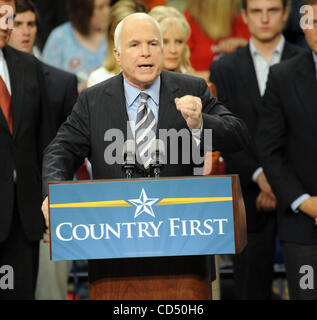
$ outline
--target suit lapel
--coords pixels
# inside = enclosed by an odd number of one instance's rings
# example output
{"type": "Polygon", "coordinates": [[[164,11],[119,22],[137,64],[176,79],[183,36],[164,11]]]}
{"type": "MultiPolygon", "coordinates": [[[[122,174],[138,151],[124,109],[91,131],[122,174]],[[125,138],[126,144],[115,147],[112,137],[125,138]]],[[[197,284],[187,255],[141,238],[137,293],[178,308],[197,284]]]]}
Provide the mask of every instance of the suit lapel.
{"type": "Polygon", "coordinates": [[[281,61],[286,60],[293,57],[294,56],[299,53],[299,50],[293,46],[291,45],[287,42],[285,42],[284,48],[282,54],[281,61]]]}
{"type": "Polygon", "coordinates": [[[316,70],[311,51],[301,56],[300,64],[298,64],[295,77],[295,86],[297,90],[297,93],[302,103],[302,107],[307,111],[307,116],[313,121],[315,127],[315,120],[317,117],[317,87],[316,70]]]}
{"type": "Polygon", "coordinates": [[[22,100],[24,92],[24,85],[18,85],[24,83],[25,72],[22,64],[12,49],[6,46],[3,50],[4,55],[8,68],[10,78],[11,90],[11,104],[13,120],[13,138],[15,138],[17,134],[19,126],[20,121],[22,116],[22,113],[20,109],[22,106],[22,100]]]}
{"type": "Polygon", "coordinates": [[[160,100],[159,103],[158,123],[157,128],[157,137],[158,135],[159,129],[174,128],[173,120],[174,118],[174,123],[176,118],[172,115],[173,112],[177,112],[174,100],[177,96],[179,88],[176,83],[172,81],[168,76],[168,72],[164,71],[161,74],[160,100]]]}
{"type": "Polygon", "coordinates": [[[250,52],[249,45],[247,45],[237,52],[238,62],[240,73],[241,78],[244,83],[244,87],[248,89],[248,93],[253,103],[251,104],[255,107],[255,111],[257,111],[261,104],[261,98],[260,91],[258,86],[258,82],[254,65],[252,57],[250,52]]]}
{"type": "MultiPolygon", "coordinates": [[[[260,91],[258,85],[258,81],[256,75],[256,73],[252,57],[250,51],[250,46],[248,45],[237,51],[238,62],[237,62],[240,66],[239,71],[240,69],[240,76],[244,83],[244,85],[248,90],[249,95],[253,102],[253,107],[254,105],[256,112],[261,105],[262,96],[261,98],[260,91]]],[[[282,54],[281,60],[285,60],[290,58],[299,52],[295,48],[286,42],[282,54]]]]}
{"type": "Polygon", "coordinates": [[[124,91],[123,84],[123,78],[122,73],[112,78],[113,80],[110,85],[106,86],[105,94],[106,96],[106,101],[111,101],[111,105],[109,105],[109,110],[107,107],[107,116],[111,116],[113,127],[121,130],[124,134],[124,138],[126,141],[128,136],[127,131],[127,125],[129,120],[128,115],[126,108],[126,104],[124,91]]]}

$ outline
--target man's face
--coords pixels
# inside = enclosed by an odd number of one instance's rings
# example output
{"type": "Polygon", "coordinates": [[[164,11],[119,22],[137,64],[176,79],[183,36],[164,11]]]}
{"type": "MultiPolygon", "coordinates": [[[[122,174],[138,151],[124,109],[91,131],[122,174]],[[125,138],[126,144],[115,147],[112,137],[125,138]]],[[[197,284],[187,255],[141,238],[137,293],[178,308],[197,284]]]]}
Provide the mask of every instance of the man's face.
{"type": "Polygon", "coordinates": [[[161,46],[161,42],[160,33],[153,21],[144,18],[132,17],[124,21],[121,31],[120,42],[121,52],[115,49],[114,53],[117,61],[122,69],[124,77],[128,83],[142,90],[148,88],[156,79],[161,73],[163,66],[163,52],[161,46]]]}
{"type": "Polygon", "coordinates": [[[248,26],[250,32],[253,38],[254,38],[260,42],[270,42],[275,40],[282,32],[284,25],[287,20],[288,16],[288,11],[286,7],[284,10],[282,0],[247,0],[247,9],[242,11],[242,16],[245,22],[248,26]]]}
{"type": "Polygon", "coordinates": [[[310,48],[317,54],[317,4],[313,5],[310,6],[313,8],[313,29],[309,28],[303,28],[303,31],[305,35],[306,40],[310,48]]]}
{"type": "Polygon", "coordinates": [[[33,46],[36,38],[37,31],[36,18],[35,14],[31,11],[24,11],[26,12],[16,14],[14,21],[14,28],[12,31],[8,44],[18,50],[28,53],[32,54],[33,50],[33,46]]]}
{"type": "Polygon", "coordinates": [[[15,4],[13,0],[11,1],[0,0],[0,49],[2,49],[8,43],[11,33],[13,26],[13,18],[15,11],[15,4]]]}

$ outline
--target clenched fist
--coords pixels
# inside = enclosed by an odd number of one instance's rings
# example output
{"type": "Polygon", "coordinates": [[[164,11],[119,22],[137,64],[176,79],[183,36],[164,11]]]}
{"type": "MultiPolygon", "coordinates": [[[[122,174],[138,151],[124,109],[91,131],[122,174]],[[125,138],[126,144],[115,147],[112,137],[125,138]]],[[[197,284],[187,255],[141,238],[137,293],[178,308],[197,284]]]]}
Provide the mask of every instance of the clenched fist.
{"type": "Polygon", "coordinates": [[[202,124],[202,106],[201,99],[198,97],[187,95],[181,98],[175,98],[175,102],[177,110],[181,112],[182,115],[186,122],[189,129],[200,129],[202,124]]]}

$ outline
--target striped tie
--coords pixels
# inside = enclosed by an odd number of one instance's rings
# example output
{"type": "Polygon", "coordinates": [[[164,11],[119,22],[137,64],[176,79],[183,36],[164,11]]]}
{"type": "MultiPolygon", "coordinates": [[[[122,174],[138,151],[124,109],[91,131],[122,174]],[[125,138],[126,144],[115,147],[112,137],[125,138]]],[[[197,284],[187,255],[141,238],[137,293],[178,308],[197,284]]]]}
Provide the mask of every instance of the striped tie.
{"type": "Polygon", "coordinates": [[[151,160],[150,149],[152,141],[155,140],[156,134],[155,135],[156,127],[156,122],[155,117],[151,109],[147,105],[147,100],[149,97],[149,95],[141,91],[140,96],[141,100],[141,104],[138,108],[135,130],[135,135],[136,143],[140,160],[146,169],[149,167],[151,160]]]}

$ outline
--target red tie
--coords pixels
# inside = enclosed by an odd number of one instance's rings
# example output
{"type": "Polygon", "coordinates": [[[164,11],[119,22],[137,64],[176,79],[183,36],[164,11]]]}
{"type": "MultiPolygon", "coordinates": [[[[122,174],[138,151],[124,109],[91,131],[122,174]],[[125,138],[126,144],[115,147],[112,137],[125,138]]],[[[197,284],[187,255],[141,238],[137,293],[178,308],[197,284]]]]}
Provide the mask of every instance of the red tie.
{"type": "Polygon", "coordinates": [[[87,165],[86,160],[77,171],[76,174],[77,179],[80,180],[90,180],[90,176],[87,168],[87,165]]]}
{"type": "Polygon", "coordinates": [[[12,136],[13,130],[13,122],[12,118],[11,101],[11,97],[6,85],[1,76],[0,77],[0,106],[3,113],[5,117],[9,127],[12,136]]]}

